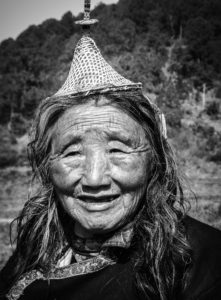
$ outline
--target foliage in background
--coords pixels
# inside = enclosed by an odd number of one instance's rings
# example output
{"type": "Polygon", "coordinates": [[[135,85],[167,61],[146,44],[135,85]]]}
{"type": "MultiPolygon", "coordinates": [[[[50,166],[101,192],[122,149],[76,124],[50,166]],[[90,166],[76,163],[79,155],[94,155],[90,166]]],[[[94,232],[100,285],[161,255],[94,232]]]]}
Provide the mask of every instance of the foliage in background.
{"type": "MultiPolygon", "coordinates": [[[[144,91],[154,99],[166,115],[170,134],[173,139],[179,139],[179,132],[187,130],[189,135],[193,135],[195,142],[201,149],[193,151],[194,155],[220,162],[220,133],[221,129],[213,124],[203,123],[203,131],[198,119],[205,115],[208,120],[218,121],[220,117],[221,79],[221,0],[119,0],[118,4],[108,5],[100,4],[92,11],[92,16],[100,20],[99,24],[94,31],[96,41],[106,59],[121,73],[133,81],[143,83],[144,91]],[[192,122],[196,125],[185,128],[184,123],[192,122]],[[207,101],[209,91],[213,91],[213,96],[207,101]],[[188,113],[184,108],[186,104],[190,105],[188,113]]],[[[26,133],[37,105],[44,98],[53,94],[61,86],[67,75],[75,46],[81,35],[79,27],[73,22],[83,16],[74,17],[71,12],[67,12],[60,20],[50,19],[37,26],[32,25],[23,32],[16,40],[8,39],[0,43],[0,123],[15,140],[26,133]]],[[[9,141],[5,142],[3,137],[2,159],[7,148],[13,152],[14,147],[9,141]]],[[[16,155],[9,155],[8,165],[16,161],[16,155]]],[[[185,143],[185,148],[191,147],[191,143],[185,143]]]]}

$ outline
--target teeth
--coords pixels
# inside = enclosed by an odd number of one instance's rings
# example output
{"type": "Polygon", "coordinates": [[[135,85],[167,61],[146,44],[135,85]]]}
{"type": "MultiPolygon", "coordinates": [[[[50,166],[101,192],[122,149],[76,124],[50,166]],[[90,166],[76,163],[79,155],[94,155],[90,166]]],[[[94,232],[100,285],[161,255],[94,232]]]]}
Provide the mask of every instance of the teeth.
{"type": "Polygon", "coordinates": [[[96,203],[103,202],[110,202],[117,198],[117,196],[113,196],[115,197],[105,198],[99,198],[101,199],[97,198],[98,199],[94,198],[87,198],[81,199],[80,197],[80,200],[82,200],[86,202],[96,203]]]}

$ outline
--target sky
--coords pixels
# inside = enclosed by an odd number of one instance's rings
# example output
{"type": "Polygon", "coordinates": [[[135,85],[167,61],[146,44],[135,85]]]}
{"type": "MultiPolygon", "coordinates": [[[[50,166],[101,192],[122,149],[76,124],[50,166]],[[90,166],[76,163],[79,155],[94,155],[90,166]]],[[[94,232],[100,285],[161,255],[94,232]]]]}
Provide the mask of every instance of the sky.
{"type": "MultiPolygon", "coordinates": [[[[0,42],[5,39],[10,37],[15,38],[30,25],[37,25],[49,18],[61,19],[62,15],[68,11],[70,11],[75,15],[83,11],[84,1],[82,0],[0,0],[0,42]]],[[[117,3],[119,0],[91,0],[92,9],[101,2],[108,4],[117,3]]]]}

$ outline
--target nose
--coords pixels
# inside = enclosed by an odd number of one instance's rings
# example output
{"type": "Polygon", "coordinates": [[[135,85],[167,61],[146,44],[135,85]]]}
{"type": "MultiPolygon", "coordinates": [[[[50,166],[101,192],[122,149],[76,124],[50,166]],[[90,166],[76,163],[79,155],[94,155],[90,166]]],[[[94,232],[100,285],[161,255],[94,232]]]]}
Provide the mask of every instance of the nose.
{"type": "Polygon", "coordinates": [[[98,189],[101,187],[106,187],[110,185],[111,181],[109,172],[108,161],[106,156],[105,153],[101,153],[100,151],[94,151],[96,152],[92,152],[88,153],[86,160],[86,164],[84,174],[82,181],[82,185],[85,187],[93,189],[98,189]]]}

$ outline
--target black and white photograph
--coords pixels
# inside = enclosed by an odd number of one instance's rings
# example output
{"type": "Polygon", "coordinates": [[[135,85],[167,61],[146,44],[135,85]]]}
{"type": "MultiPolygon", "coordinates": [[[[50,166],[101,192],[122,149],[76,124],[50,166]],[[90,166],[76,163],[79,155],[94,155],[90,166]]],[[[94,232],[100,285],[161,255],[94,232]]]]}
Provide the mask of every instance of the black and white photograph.
{"type": "Polygon", "coordinates": [[[221,0],[72,0],[55,1],[49,0],[0,0],[0,300],[221,300],[221,0]]]}

